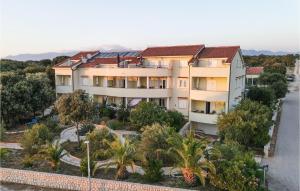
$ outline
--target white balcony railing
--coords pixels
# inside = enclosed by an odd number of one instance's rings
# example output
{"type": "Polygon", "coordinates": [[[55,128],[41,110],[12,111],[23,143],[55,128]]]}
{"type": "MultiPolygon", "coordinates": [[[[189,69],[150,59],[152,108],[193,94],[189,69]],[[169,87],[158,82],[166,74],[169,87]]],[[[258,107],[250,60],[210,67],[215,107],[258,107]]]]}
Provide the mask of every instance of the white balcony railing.
{"type": "Polygon", "coordinates": [[[194,112],[190,112],[189,117],[191,121],[202,123],[212,124],[216,124],[218,116],[218,114],[207,114],[194,112]]]}
{"type": "Polygon", "coordinates": [[[197,100],[208,101],[220,101],[227,102],[228,100],[228,91],[214,91],[196,90],[191,90],[191,99],[197,100]]]}

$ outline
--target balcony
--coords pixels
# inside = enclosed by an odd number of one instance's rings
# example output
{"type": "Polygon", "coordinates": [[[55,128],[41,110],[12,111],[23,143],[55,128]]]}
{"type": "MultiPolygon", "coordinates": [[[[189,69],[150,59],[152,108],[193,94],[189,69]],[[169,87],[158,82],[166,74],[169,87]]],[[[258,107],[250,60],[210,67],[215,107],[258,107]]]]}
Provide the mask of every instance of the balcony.
{"type": "Polygon", "coordinates": [[[190,120],[194,122],[204,123],[211,124],[216,124],[218,116],[218,114],[207,114],[194,112],[190,112],[189,117],[190,120]]]}
{"type": "Polygon", "coordinates": [[[192,77],[229,77],[230,72],[230,68],[228,67],[191,67],[191,69],[190,73],[192,77]]]}
{"type": "Polygon", "coordinates": [[[191,90],[191,99],[199,100],[210,101],[222,101],[227,102],[228,100],[228,91],[214,91],[196,90],[191,90]]]}
{"type": "Polygon", "coordinates": [[[172,89],[153,89],[133,88],[116,88],[106,87],[108,88],[102,87],[88,87],[90,88],[86,91],[89,92],[91,94],[102,95],[120,97],[130,97],[149,98],[156,98],[167,97],[171,97],[172,93],[172,89]]]}
{"type": "Polygon", "coordinates": [[[143,68],[139,67],[141,68],[86,68],[81,70],[81,74],[83,75],[102,76],[124,76],[122,77],[129,76],[136,76],[145,77],[150,75],[158,77],[172,76],[172,70],[168,68],[143,68]]]}
{"type": "Polygon", "coordinates": [[[70,85],[56,85],[56,93],[72,93],[72,86],[70,85]]]}

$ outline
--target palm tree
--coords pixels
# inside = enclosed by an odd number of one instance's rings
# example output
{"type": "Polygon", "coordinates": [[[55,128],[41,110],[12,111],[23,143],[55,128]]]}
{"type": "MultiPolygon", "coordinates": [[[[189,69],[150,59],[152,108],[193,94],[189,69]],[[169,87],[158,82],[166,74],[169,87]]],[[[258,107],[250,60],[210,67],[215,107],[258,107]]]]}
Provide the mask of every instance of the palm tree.
{"type": "Polygon", "coordinates": [[[116,138],[113,142],[109,144],[111,150],[113,154],[113,155],[110,162],[107,165],[106,163],[106,168],[108,168],[111,166],[116,165],[117,171],[115,178],[115,179],[119,179],[122,180],[127,178],[128,176],[128,172],[126,168],[126,166],[130,165],[133,170],[134,168],[135,163],[134,162],[135,148],[134,144],[127,140],[123,141],[119,138],[116,138]]]}
{"type": "Polygon", "coordinates": [[[60,146],[60,145],[58,141],[57,140],[55,144],[48,144],[44,151],[44,152],[46,155],[46,159],[50,161],[51,166],[54,170],[58,170],[58,168],[60,164],[60,159],[68,153],[63,151],[65,150],[60,146]]]}
{"type": "Polygon", "coordinates": [[[180,168],[183,175],[185,183],[191,186],[195,185],[197,181],[197,176],[203,185],[205,185],[205,179],[208,173],[215,173],[215,168],[213,164],[205,158],[205,154],[204,152],[207,147],[207,143],[203,140],[199,140],[195,138],[193,133],[189,133],[186,137],[176,136],[176,135],[168,139],[168,142],[173,146],[167,152],[173,152],[177,158],[176,168],[180,168]]]}

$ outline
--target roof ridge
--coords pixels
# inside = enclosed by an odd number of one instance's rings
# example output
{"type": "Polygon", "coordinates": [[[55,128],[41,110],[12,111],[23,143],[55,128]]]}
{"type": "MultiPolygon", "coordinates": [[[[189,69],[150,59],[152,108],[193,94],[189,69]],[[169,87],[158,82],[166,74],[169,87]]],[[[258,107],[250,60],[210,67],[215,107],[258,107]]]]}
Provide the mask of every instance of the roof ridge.
{"type": "Polygon", "coordinates": [[[163,46],[150,46],[145,49],[145,50],[149,48],[161,48],[176,47],[180,47],[195,46],[204,46],[204,44],[194,44],[192,45],[177,45],[163,46]]]}
{"type": "Polygon", "coordinates": [[[216,46],[204,47],[207,48],[240,48],[240,46],[239,45],[235,45],[233,46],[216,46]]]}

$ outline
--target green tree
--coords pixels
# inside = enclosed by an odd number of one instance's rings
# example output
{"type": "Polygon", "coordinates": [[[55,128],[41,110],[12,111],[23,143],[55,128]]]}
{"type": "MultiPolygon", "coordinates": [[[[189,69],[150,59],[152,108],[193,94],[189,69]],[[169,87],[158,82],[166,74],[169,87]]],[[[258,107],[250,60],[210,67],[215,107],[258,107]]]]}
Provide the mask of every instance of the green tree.
{"type": "Polygon", "coordinates": [[[274,90],[268,87],[259,87],[253,86],[252,88],[251,86],[247,94],[247,98],[248,98],[253,101],[256,101],[267,106],[271,108],[273,105],[275,101],[275,94],[274,90]]]}
{"type": "Polygon", "coordinates": [[[50,81],[47,76],[43,73],[39,73],[35,74],[30,74],[26,76],[28,83],[30,83],[32,87],[31,91],[31,99],[30,103],[32,110],[34,114],[38,111],[40,111],[44,113],[43,111],[52,104],[55,99],[55,93],[54,89],[50,86],[50,81]]]}
{"type": "Polygon", "coordinates": [[[258,80],[260,85],[271,85],[276,82],[280,81],[286,83],[287,83],[286,79],[284,75],[279,73],[269,73],[265,72],[260,75],[258,80]]]}
{"type": "Polygon", "coordinates": [[[213,164],[205,157],[205,150],[207,149],[207,145],[206,141],[200,140],[195,139],[194,134],[190,133],[187,137],[175,136],[171,137],[168,141],[172,146],[169,150],[169,152],[173,152],[178,160],[176,167],[180,168],[184,178],[185,183],[191,186],[195,185],[198,177],[200,180],[202,185],[205,185],[205,180],[208,174],[215,174],[215,168],[213,164]]]}
{"type": "Polygon", "coordinates": [[[52,63],[52,66],[57,64],[69,58],[69,56],[58,56],[54,58],[53,59],[51,65],[52,63]]]}
{"type": "Polygon", "coordinates": [[[219,116],[217,123],[219,129],[219,133],[221,140],[226,141],[230,140],[238,142],[238,143],[247,147],[262,147],[269,142],[270,138],[268,134],[269,129],[272,124],[271,116],[272,118],[272,113],[270,108],[257,102],[246,99],[241,102],[234,110],[227,113],[228,114],[223,114],[219,116]]]}
{"type": "Polygon", "coordinates": [[[169,126],[174,127],[177,132],[181,129],[186,122],[186,120],[182,113],[175,110],[173,111],[168,110],[170,111],[167,111],[167,122],[169,126]]]}
{"type": "Polygon", "coordinates": [[[268,65],[264,67],[264,71],[266,72],[273,73],[277,73],[285,75],[287,70],[285,65],[280,63],[274,63],[269,65],[268,65]]]}
{"type": "Polygon", "coordinates": [[[143,127],[149,125],[151,125],[155,123],[158,123],[162,124],[166,123],[166,120],[165,120],[167,117],[166,112],[163,108],[152,102],[142,102],[138,104],[138,106],[131,111],[130,118],[131,123],[139,130],[143,127]]]}
{"type": "Polygon", "coordinates": [[[32,108],[30,104],[31,98],[32,86],[29,82],[25,80],[26,81],[20,81],[15,84],[11,86],[10,85],[1,87],[1,103],[0,101],[1,107],[1,118],[6,127],[9,128],[13,126],[18,122],[21,117],[25,117],[31,114],[32,108]]]}
{"type": "Polygon", "coordinates": [[[274,90],[275,94],[275,95],[277,99],[285,97],[286,93],[288,92],[288,88],[287,83],[281,82],[283,81],[277,81],[279,82],[275,82],[269,87],[272,88],[274,90]]]}
{"type": "Polygon", "coordinates": [[[135,165],[134,161],[134,157],[136,153],[135,145],[130,142],[129,140],[125,139],[124,143],[122,143],[122,140],[118,138],[116,138],[115,141],[110,144],[110,148],[113,154],[112,158],[111,159],[112,161],[107,164],[106,163],[106,168],[116,165],[117,171],[116,176],[115,174],[115,179],[118,179],[123,180],[127,178],[129,174],[126,168],[126,166],[131,166],[132,169],[134,169],[134,165],[135,165]]]}
{"type": "Polygon", "coordinates": [[[79,124],[87,122],[92,119],[93,113],[94,115],[95,109],[94,104],[87,94],[82,90],[76,90],[76,91],[70,94],[65,94],[59,97],[55,103],[55,108],[57,109],[59,118],[62,122],[68,123],[70,122],[74,124],[76,128],[77,132],[77,137],[79,146],[80,146],[79,129],[79,124]]]}

